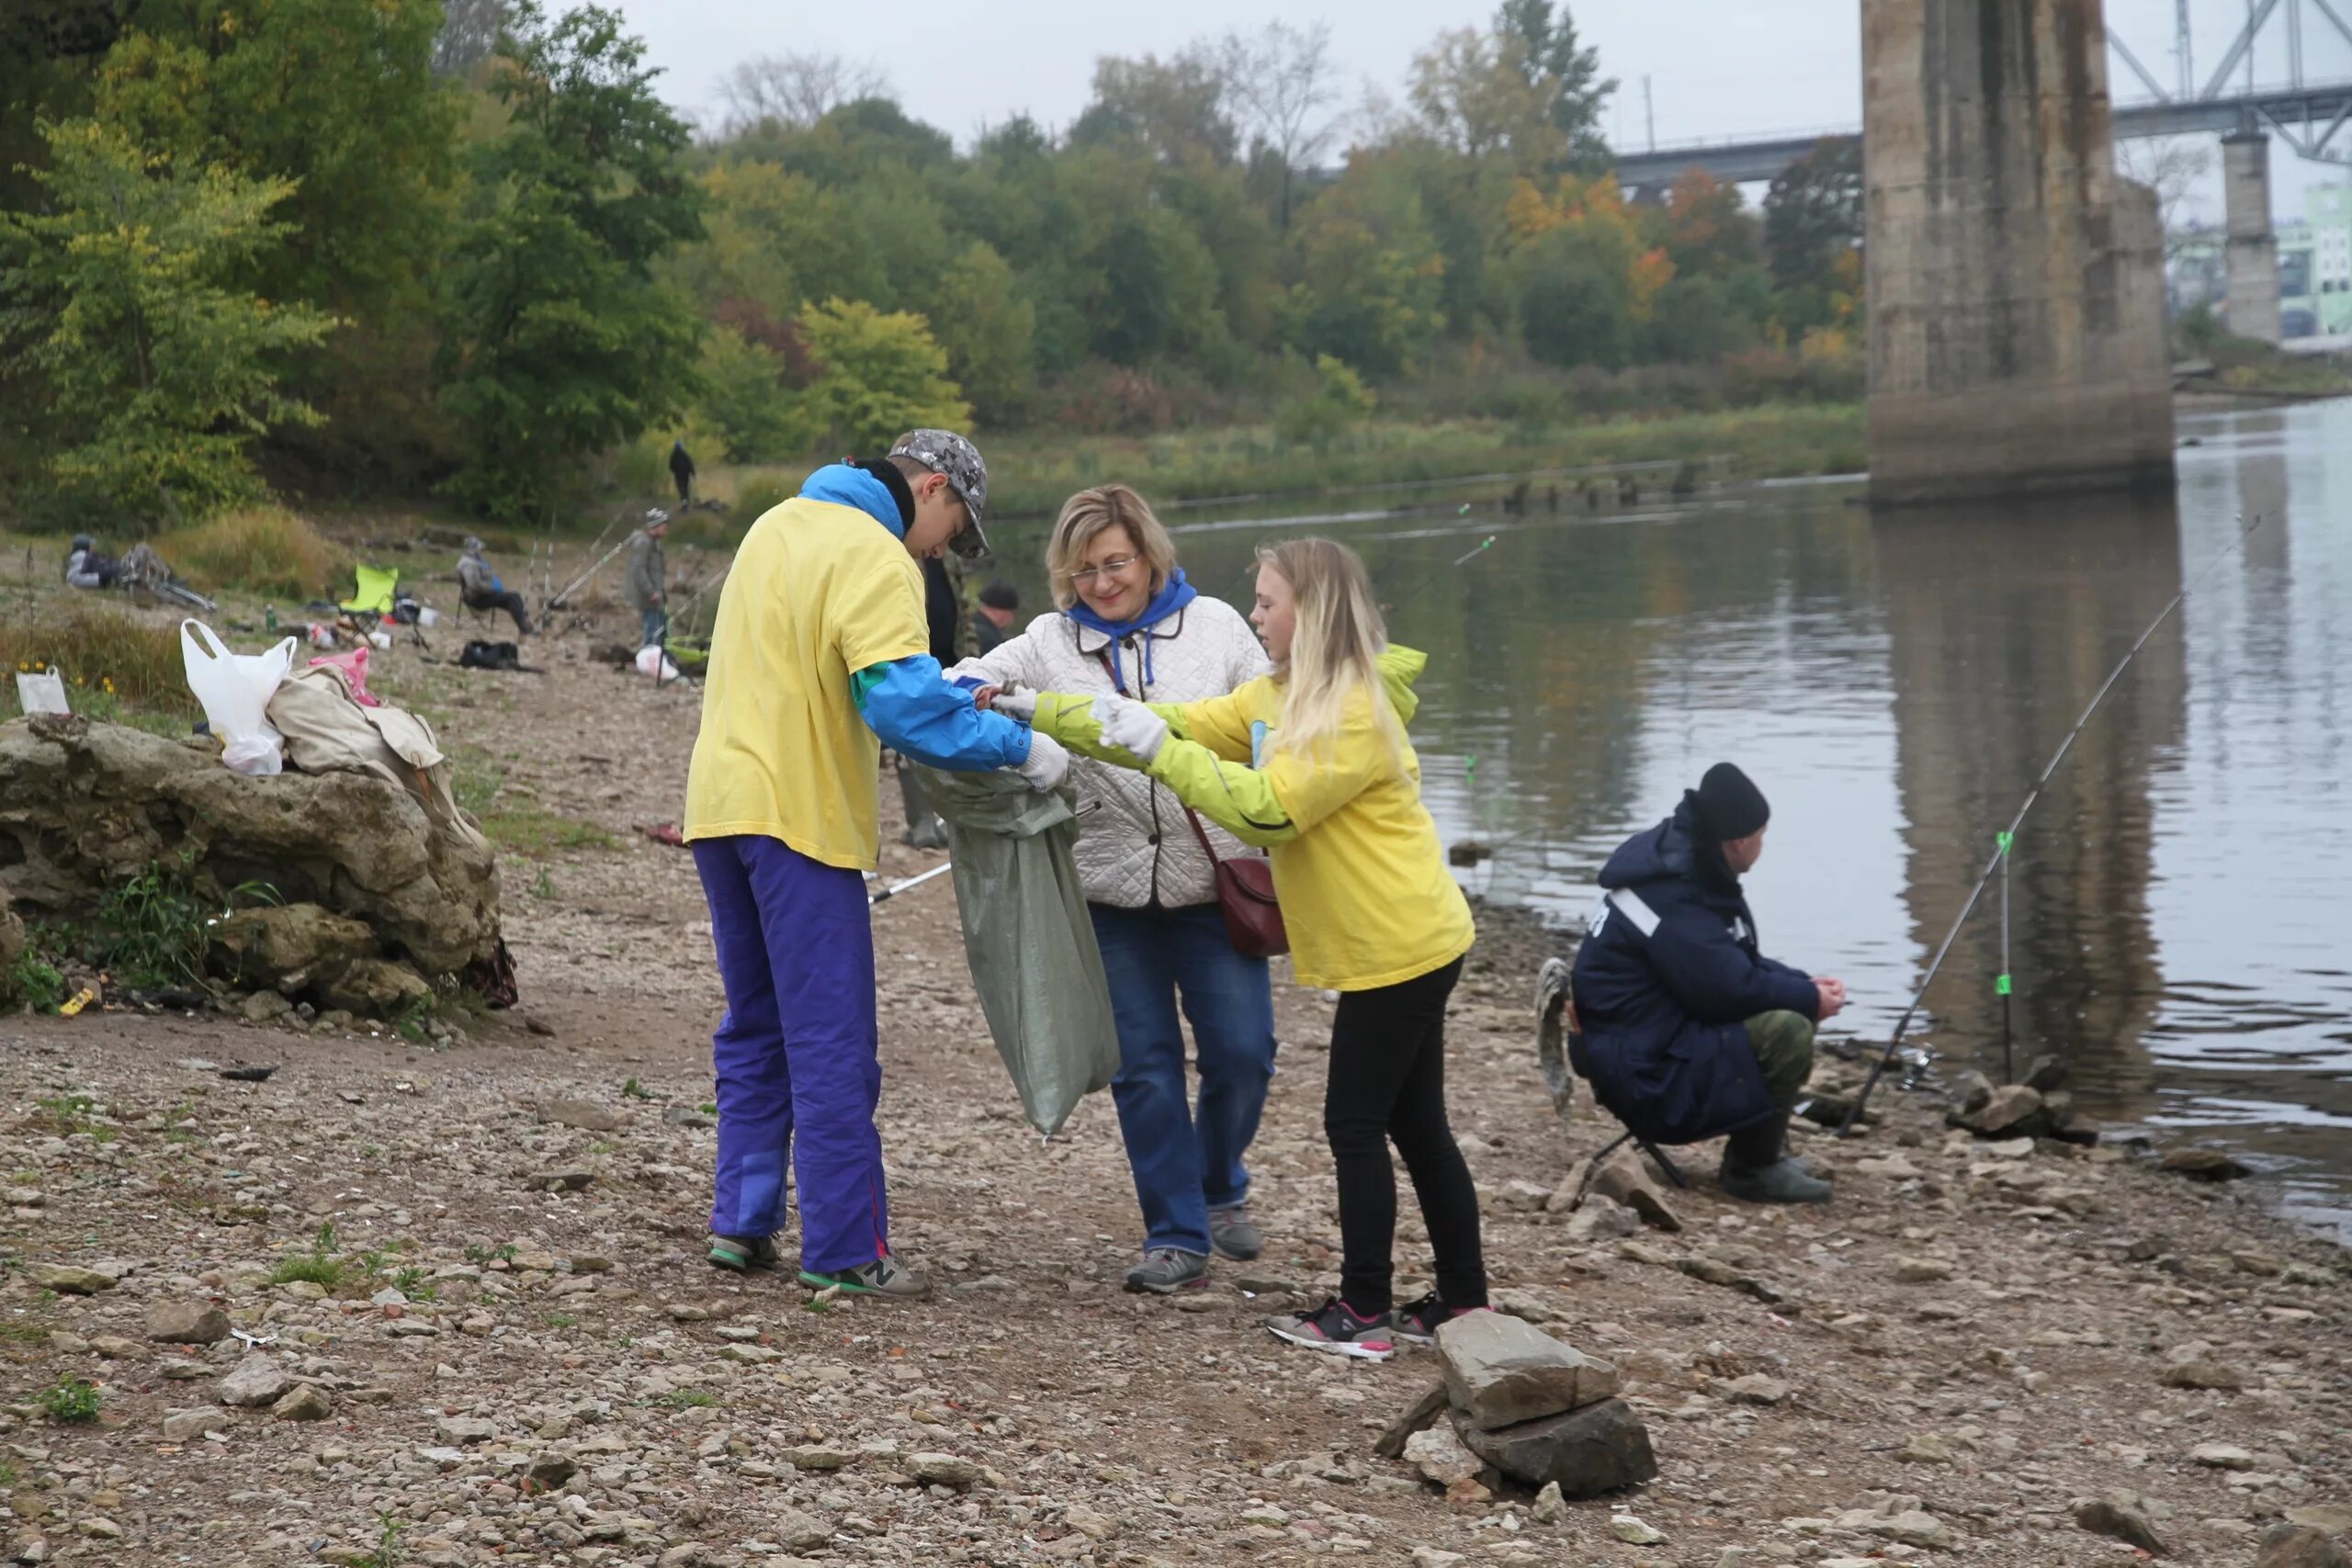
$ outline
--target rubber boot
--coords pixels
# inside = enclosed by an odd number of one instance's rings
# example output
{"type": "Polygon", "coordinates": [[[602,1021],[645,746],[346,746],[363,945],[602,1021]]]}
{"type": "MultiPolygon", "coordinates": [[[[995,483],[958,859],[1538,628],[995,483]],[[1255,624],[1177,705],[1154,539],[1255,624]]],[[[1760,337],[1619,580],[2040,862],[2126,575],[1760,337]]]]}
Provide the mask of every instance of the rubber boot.
{"type": "Polygon", "coordinates": [[[948,843],[944,825],[931,809],[911,763],[901,756],[898,761],[897,769],[907,826],[901,835],[902,844],[920,849],[945,849],[948,843]]]}
{"type": "Polygon", "coordinates": [[[1782,1203],[1827,1203],[1835,1192],[1830,1183],[1810,1175],[1803,1165],[1784,1154],[1788,1118],[1784,1111],[1765,1123],[1737,1132],[1729,1138],[1719,1171],[1719,1182],[1726,1195],[1744,1201],[1782,1203]]]}

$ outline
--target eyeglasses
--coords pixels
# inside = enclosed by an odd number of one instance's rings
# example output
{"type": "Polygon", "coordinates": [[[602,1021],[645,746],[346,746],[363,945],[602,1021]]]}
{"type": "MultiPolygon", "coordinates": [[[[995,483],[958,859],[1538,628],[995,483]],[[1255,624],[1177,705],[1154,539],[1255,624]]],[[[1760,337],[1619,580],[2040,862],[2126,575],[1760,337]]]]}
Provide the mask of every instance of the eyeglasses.
{"type": "Polygon", "coordinates": [[[1137,564],[1138,558],[1131,556],[1106,560],[1096,567],[1083,569],[1066,573],[1066,581],[1081,587],[1091,585],[1102,575],[1120,575],[1137,564]]]}

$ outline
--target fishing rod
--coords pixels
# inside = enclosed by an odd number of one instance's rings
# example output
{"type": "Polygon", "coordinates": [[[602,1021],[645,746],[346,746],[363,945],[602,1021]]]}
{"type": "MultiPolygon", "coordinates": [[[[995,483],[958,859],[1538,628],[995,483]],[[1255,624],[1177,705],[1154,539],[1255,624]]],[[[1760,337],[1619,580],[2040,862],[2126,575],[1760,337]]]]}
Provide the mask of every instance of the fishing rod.
{"type": "MultiPolygon", "coordinates": [[[[629,536],[626,536],[548,600],[545,609],[551,611],[564,606],[566,601],[587,583],[615,557],[629,546],[634,532],[629,536]]],[[[666,522],[669,516],[657,508],[648,512],[640,521],[642,525],[650,525],[657,515],[666,522]]],[[[605,533],[600,533],[596,543],[600,544],[614,525],[608,524],[605,533]]]]}
{"type": "Polygon", "coordinates": [[[2007,866],[2018,830],[2081,734],[2140,652],[2193,590],[2220,567],[2223,559],[2264,525],[2267,515],[2258,513],[2235,534],[2189,585],[2186,585],[2149,625],[2106,679],[2031,787],[2007,829],[1996,835],[1996,849],[1936,952],[1922,982],[1900,1017],[1887,1044],[1849,1108],[1836,1135],[1849,1136],[1877,1083],[1897,1055],[1905,1033],[1959,935],[1996,874],[2003,873],[2004,953],[1999,987],[2005,1009],[2005,1051],[2008,983],[2007,950],[2007,866]]]}
{"type": "Polygon", "coordinates": [[[869,895],[869,908],[950,871],[953,866],[953,862],[946,862],[926,872],[884,888],[869,895]]]}
{"type": "MultiPolygon", "coordinates": [[[[1499,536],[1489,535],[1471,549],[1449,562],[1449,570],[1458,569],[1489,549],[1497,544],[1499,536]]],[[[1437,575],[1433,573],[1424,579],[1396,601],[1384,606],[1384,613],[1391,613],[1406,604],[1438,580],[1437,575]]]]}

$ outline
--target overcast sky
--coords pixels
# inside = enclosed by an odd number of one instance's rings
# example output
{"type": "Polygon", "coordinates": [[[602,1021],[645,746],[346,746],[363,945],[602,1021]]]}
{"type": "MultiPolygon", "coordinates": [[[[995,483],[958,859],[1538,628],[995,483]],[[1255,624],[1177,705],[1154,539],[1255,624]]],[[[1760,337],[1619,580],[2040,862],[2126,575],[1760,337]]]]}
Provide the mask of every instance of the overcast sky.
{"type": "MultiPolygon", "coordinates": [[[[1094,60],[1103,54],[1169,53],[1196,38],[1279,18],[1300,24],[1330,19],[1342,101],[1351,107],[1372,87],[1400,96],[1410,58],[1443,28],[1485,22],[1493,6],[1430,0],[1193,0],[1161,6],[1108,0],[884,0],[864,5],[778,5],[770,0],[616,0],[648,45],[672,103],[700,113],[716,109],[718,82],[737,61],[760,54],[815,50],[880,64],[910,113],[967,143],[978,128],[1024,111],[1051,127],[1065,127],[1085,105],[1094,60]]],[[[1854,125],[1860,120],[1859,4],[1857,0],[1577,0],[1577,25],[1621,84],[1607,126],[1612,143],[1633,149],[1647,143],[1643,83],[1648,77],[1659,141],[1854,125]]],[[[2173,0],[2108,0],[2109,25],[2168,90],[2177,81],[2173,0]]],[[[2201,87],[2243,24],[2247,0],[2194,0],[2194,62],[2201,87]]],[[[2352,44],[2335,35],[2316,6],[2305,6],[2306,76],[2313,80],[2352,80],[2352,44]]],[[[2345,180],[2352,169],[2303,164],[2274,141],[2274,205],[2281,218],[2300,214],[2308,184],[2345,180]]],[[[2256,80],[2266,85],[2288,80],[2282,17],[2273,21],[2256,59],[2256,80]]],[[[2118,61],[2110,70],[2118,100],[2145,97],[2143,86],[2118,61]]],[[[2218,213],[2218,181],[2210,175],[2197,206],[2218,213]]]]}

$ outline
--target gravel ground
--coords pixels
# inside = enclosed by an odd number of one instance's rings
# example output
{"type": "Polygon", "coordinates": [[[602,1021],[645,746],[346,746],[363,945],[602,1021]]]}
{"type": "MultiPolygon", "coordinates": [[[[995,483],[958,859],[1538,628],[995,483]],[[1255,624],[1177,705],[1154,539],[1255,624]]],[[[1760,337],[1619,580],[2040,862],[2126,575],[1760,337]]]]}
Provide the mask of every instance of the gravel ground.
{"type": "MultiPolygon", "coordinates": [[[[530,650],[548,673],[495,675],[392,661],[376,685],[432,713],[446,739],[503,768],[508,795],[614,839],[503,863],[524,1006],[463,1024],[445,1044],[124,1012],[0,1021],[5,1463],[17,1560],[228,1567],[307,1563],[1236,1562],[1759,1564],[1910,1559],[2041,1567],[2131,1560],[2134,1549],[2076,1525],[2077,1503],[2124,1493],[2178,1562],[2251,1564],[2260,1533],[2281,1516],[2352,1528],[2352,1280],[2344,1253],[2266,1216],[2251,1194],[2169,1176],[2131,1145],[1986,1145],[1944,1129],[1939,1104],[1890,1094],[1885,1122],[1852,1144],[1808,1135],[1802,1152],[1838,1176],[1838,1201],[1799,1213],[1732,1204],[1712,1189],[1713,1148],[1687,1150],[1679,1231],[1623,1235],[1620,1213],[1548,1212],[1547,1197],[1614,1126],[1586,1106],[1565,1136],[1533,1070],[1529,987],[1551,937],[1493,912],[1452,1017],[1453,1119],[1487,1201],[1486,1243],[1499,1303],[1621,1367],[1663,1469],[1639,1494],[1540,1511],[1515,1489],[1442,1488],[1371,1451],[1379,1430],[1433,1379],[1429,1351],[1374,1367],[1280,1346],[1258,1318],[1337,1283],[1335,1192],[1318,1124],[1329,1002],[1286,983],[1277,990],[1282,1065],[1254,1161],[1268,1256],[1176,1302],[1120,1293],[1138,1227],[1108,1097],[1092,1098],[1049,1145],[1025,1127],[971,994],[945,880],[878,908],[888,1147],[899,1246],[943,1287],[930,1303],[815,1303],[786,1279],[721,1277],[700,1261],[711,1159],[707,1038],[720,1010],[691,858],[636,830],[677,817],[697,698],[593,663],[580,638],[530,650]],[[52,1390],[94,1384],[96,1421],[56,1420],[52,1390]],[[278,1068],[259,1085],[219,1077],[238,1064],[278,1068]]],[[[1426,1270],[1426,1239],[1408,1218],[1399,1259],[1426,1270]]],[[[934,862],[889,843],[886,876],[934,862]]]]}

